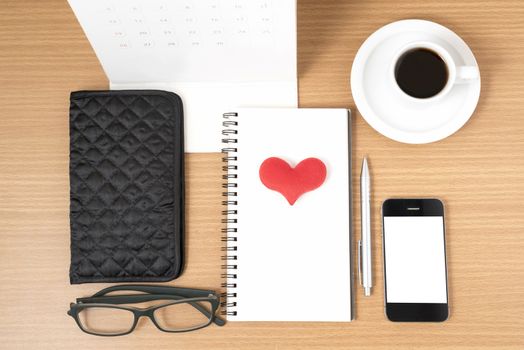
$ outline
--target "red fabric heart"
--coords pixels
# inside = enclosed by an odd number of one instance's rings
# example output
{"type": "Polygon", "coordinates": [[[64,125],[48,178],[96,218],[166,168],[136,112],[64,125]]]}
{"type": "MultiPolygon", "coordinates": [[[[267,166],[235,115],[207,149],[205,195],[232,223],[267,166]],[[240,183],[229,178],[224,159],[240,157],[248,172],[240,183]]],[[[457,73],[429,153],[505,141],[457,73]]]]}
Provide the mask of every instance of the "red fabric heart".
{"type": "Polygon", "coordinates": [[[297,166],[293,168],[285,161],[277,157],[270,157],[260,165],[259,174],[261,181],[265,186],[280,193],[286,198],[290,205],[293,205],[300,196],[305,193],[313,190],[322,185],[326,177],[326,166],[322,161],[316,158],[308,158],[301,161],[297,166]]]}

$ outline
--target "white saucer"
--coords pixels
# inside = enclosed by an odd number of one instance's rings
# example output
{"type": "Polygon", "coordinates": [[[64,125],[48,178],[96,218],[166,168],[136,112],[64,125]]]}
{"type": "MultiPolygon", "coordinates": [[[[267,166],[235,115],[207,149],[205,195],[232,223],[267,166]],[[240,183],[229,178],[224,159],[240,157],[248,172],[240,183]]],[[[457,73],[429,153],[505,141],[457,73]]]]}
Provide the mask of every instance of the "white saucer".
{"type": "Polygon", "coordinates": [[[456,34],[447,28],[436,23],[422,20],[402,20],[387,25],[374,32],[362,45],[356,55],[351,72],[351,87],[354,100],[359,111],[365,120],[377,131],[387,137],[400,142],[415,144],[428,143],[440,140],[454,133],[464,125],[474,112],[480,95],[480,78],[466,84],[455,84],[446,96],[436,101],[413,102],[408,98],[399,98],[394,79],[389,79],[391,65],[396,53],[408,43],[416,41],[431,41],[441,46],[448,51],[459,65],[478,66],[474,56],[467,44],[456,34]]]}

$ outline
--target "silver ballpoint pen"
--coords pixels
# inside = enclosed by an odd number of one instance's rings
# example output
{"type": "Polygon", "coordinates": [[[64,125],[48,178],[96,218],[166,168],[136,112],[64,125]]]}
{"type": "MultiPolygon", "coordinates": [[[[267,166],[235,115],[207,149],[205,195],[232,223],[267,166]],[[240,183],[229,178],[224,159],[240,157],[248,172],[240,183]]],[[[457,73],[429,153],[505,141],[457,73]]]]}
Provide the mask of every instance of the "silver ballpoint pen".
{"type": "Polygon", "coordinates": [[[364,289],[365,296],[371,296],[372,280],[372,263],[371,240],[371,228],[370,205],[370,178],[367,158],[363,159],[360,182],[361,206],[361,239],[359,242],[359,261],[361,272],[361,283],[364,289]]]}

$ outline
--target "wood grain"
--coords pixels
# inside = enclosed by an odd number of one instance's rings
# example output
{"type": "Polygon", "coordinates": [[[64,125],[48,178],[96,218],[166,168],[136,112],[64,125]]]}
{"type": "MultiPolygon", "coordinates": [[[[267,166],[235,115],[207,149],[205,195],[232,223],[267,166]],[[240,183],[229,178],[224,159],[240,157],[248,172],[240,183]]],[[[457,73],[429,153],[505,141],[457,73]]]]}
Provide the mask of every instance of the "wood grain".
{"type": "MultiPolygon", "coordinates": [[[[109,339],[89,336],[80,332],[66,313],[68,303],[78,296],[87,295],[103,287],[99,284],[75,286],[68,285],[69,247],[68,200],[68,96],[73,89],[107,89],[107,82],[97,60],[65,0],[2,0],[0,8],[0,339],[2,349],[140,349],[152,347],[159,349],[335,349],[358,348],[381,349],[399,348],[434,349],[520,349],[524,348],[524,243],[524,117],[524,3],[518,0],[460,0],[414,1],[364,0],[360,1],[306,0],[298,2],[299,77],[300,103],[301,107],[347,107],[354,111],[353,127],[354,167],[353,185],[357,190],[359,162],[365,153],[370,157],[373,176],[373,213],[376,288],[372,298],[363,298],[361,289],[357,290],[357,320],[353,323],[231,323],[222,328],[212,326],[198,332],[176,335],[161,333],[144,321],[133,335],[109,339]],[[401,144],[382,137],[366,124],[355,109],[348,84],[350,68],[357,49],[367,36],[385,23],[406,18],[422,18],[436,21],[456,31],[470,46],[478,59],[482,76],[481,99],[474,116],[457,134],[437,143],[417,146],[401,144]],[[386,321],[383,310],[379,208],[383,200],[393,196],[438,196],[446,203],[451,315],[450,321],[440,324],[397,324],[386,321]]],[[[188,154],[187,160],[187,270],[173,285],[220,289],[220,154],[188,154]]],[[[315,279],[311,277],[311,303],[320,302],[315,279]]],[[[359,211],[357,191],[353,214],[359,211]]],[[[353,226],[358,236],[358,214],[353,226]]]]}

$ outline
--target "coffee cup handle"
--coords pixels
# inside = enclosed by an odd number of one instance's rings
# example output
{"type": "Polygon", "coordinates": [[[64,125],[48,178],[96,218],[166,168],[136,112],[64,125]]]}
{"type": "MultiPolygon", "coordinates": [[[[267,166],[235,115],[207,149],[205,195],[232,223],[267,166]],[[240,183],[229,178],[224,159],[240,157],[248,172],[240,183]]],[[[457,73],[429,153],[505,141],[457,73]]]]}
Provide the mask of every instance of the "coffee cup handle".
{"type": "Polygon", "coordinates": [[[472,82],[478,79],[480,75],[479,70],[477,66],[458,66],[456,69],[456,83],[463,84],[472,82]]]}

